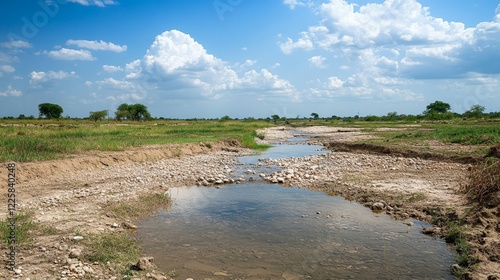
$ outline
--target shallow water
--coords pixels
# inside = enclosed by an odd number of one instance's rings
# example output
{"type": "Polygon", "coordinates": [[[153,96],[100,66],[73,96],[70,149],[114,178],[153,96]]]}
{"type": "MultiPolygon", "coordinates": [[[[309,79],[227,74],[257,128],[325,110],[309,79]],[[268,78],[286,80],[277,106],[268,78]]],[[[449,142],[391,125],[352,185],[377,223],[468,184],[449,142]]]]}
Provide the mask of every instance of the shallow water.
{"type": "MultiPolygon", "coordinates": [[[[288,188],[258,181],[251,183],[223,186],[219,189],[200,187],[171,188],[169,192],[173,200],[172,207],[138,224],[137,236],[145,254],[154,256],[156,265],[163,271],[177,271],[180,280],[190,277],[196,280],[205,278],[218,279],[453,279],[449,272],[453,257],[444,241],[420,234],[421,224],[417,221],[410,227],[383,214],[375,214],[365,207],[341,198],[297,188],[288,188]]],[[[316,149],[310,146],[293,149],[316,149]]],[[[268,157],[269,153],[257,157],[268,157]]]]}

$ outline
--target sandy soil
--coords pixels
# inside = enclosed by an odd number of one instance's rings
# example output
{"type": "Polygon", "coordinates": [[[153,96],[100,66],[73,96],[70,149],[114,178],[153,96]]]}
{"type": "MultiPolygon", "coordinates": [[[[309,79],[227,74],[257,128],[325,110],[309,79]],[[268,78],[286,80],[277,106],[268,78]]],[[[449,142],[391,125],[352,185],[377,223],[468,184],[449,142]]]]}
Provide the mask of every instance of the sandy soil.
{"type": "MultiPolygon", "coordinates": [[[[82,246],[74,236],[86,237],[88,232],[123,231],[122,222],[109,217],[102,207],[107,203],[115,201],[125,201],[140,194],[163,192],[169,187],[220,182],[232,182],[231,169],[236,163],[235,158],[250,151],[240,148],[234,143],[216,143],[209,147],[203,143],[194,144],[147,147],[127,151],[80,155],[61,160],[18,164],[16,171],[18,179],[16,190],[19,210],[35,209],[35,220],[56,227],[60,233],[53,235],[39,236],[30,247],[18,250],[18,268],[16,272],[0,269],[0,279],[117,279],[114,271],[106,264],[85,264],[71,253],[82,246]]],[[[470,279],[500,279],[500,210],[498,200],[484,207],[470,203],[456,190],[467,174],[469,163],[451,158],[420,157],[416,154],[365,149],[347,145],[355,140],[367,139],[372,136],[355,128],[312,127],[291,129],[284,127],[275,127],[258,132],[265,135],[265,143],[285,142],[295,134],[320,137],[311,140],[320,143],[335,151],[327,155],[269,162],[280,165],[290,173],[266,174],[270,180],[283,177],[281,183],[313,189],[354,199],[376,210],[381,204],[382,210],[398,219],[415,218],[438,223],[433,232],[444,235],[446,228],[438,229],[445,217],[452,216],[458,217],[466,215],[469,229],[467,234],[473,254],[479,257],[480,263],[463,277],[470,279]],[[341,144],[345,144],[340,152],[334,150],[341,144]]],[[[159,272],[152,271],[149,276],[153,279],[168,279],[159,272]]],[[[0,181],[7,182],[7,168],[1,167],[0,181]]],[[[4,263],[7,258],[7,248],[2,248],[4,263]]],[[[1,200],[0,207],[7,209],[6,201],[1,200]]],[[[216,274],[212,279],[230,279],[216,274]]],[[[3,188],[0,194],[6,198],[7,190],[3,188]]]]}

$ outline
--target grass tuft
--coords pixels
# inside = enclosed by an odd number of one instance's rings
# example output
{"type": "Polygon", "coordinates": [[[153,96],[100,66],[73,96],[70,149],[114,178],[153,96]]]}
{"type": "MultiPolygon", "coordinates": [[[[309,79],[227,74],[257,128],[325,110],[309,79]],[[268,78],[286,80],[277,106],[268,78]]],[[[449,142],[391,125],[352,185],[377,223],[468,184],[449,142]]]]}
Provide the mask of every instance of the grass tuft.
{"type": "Polygon", "coordinates": [[[142,195],[137,198],[132,200],[114,203],[105,206],[106,209],[110,216],[120,219],[126,220],[139,218],[151,213],[152,211],[156,211],[161,208],[165,208],[169,206],[170,202],[170,198],[167,194],[161,193],[156,193],[154,194],[142,195]]]}
{"type": "Polygon", "coordinates": [[[466,182],[460,186],[460,191],[465,194],[473,201],[483,202],[488,199],[493,195],[500,191],[500,159],[493,157],[489,157],[484,161],[477,164],[472,167],[468,175],[466,182]]]}
{"type": "Polygon", "coordinates": [[[140,256],[140,249],[136,242],[136,240],[127,234],[114,232],[105,232],[107,233],[93,234],[89,235],[85,244],[86,245],[83,254],[84,260],[88,262],[97,262],[101,263],[112,262],[117,262],[124,263],[137,261],[140,256]]]}

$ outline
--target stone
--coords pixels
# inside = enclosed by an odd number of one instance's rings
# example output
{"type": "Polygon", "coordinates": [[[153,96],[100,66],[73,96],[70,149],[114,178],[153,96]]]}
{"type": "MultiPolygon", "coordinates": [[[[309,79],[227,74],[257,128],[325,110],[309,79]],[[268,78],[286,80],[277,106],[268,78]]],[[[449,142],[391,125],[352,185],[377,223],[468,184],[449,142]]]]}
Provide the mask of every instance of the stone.
{"type": "Polygon", "coordinates": [[[74,236],[72,239],[76,241],[83,240],[84,239],[83,236],[74,236]]]}
{"type": "Polygon", "coordinates": [[[137,229],[137,226],[128,221],[126,221],[122,223],[123,228],[130,229],[137,229]]]}
{"type": "Polygon", "coordinates": [[[372,210],[383,210],[385,207],[384,203],[380,202],[376,202],[372,204],[371,207],[372,210]]]}
{"type": "Polygon", "coordinates": [[[147,270],[151,270],[155,268],[154,262],[153,264],[154,258],[152,257],[141,257],[135,265],[133,266],[132,267],[133,270],[140,270],[142,271],[147,270]]]}
{"type": "Polygon", "coordinates": [[[69,258],[78,258],[80,257],[82,252],[81,249],[71,249],[70,251],[69,258]]]}

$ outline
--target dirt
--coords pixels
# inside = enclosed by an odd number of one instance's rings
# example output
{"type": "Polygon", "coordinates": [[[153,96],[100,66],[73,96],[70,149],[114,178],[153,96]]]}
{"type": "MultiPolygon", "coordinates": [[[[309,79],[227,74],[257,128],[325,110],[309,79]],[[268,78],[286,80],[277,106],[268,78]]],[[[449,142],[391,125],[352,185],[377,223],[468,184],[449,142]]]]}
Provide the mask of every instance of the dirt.
{"type": "MultiPolygon", "coordinates": [[[[170,187],[195,184],[209,178],[228,179],[236,157],[251,152],[238,146],[238,142],[222,142],[209,145],[201,143],[145,147],[119,152],[103,152],[78,155],[59,160],[24,163],[18,163],[16,167],[17,182],[16,186],[17,210],[34,210],[34,221],[55,227],[58,233],[39,235],[31,245],[19,248],[17,254],[17,273],[4,269],[0,270],[0,279],[114,279],[121,278],[107,264],[82,262],[70,255],[73,249],[80,249],[81,245],[75,236],[86,238],[89,232],[125,231],[122,221],[109,217],[104,209],[107,203],[125,201],[142,194],[164,192],[170,187]],[[74,264],[75,260],[82,267],[92,268],[85,275],[79,274],[74,264]]],[[[263,142],[271,143],[285,142],[296,133],[314,138],[310,142],[323,144],[333,151],[330,156],[314,157],[287,163],[303,170],[317,166],[324,166],[323,173],[293,184],[355,200],[369,207],[382,201],[386,213],[397,219],[414,218],[434,223],[436,227],[429,231],[440,236],[446,234],[446,220],[463,220],[467,227],[466,235],[472,255],[477,256],[479,263],[463,274],[464,279],[500,279],[500,196],[481,206],[468,201],[458,190],[460,183],[464,182],[470,165],[481,158],[462,156],[452,156],[435,152],[431,154],[409,149],[380,147],[376,145],[355,143],[374,136],[355,128],[310,127],[302,128],[273,127],[259,132],[265,135],[263,142]]],[[[1,167],[0,180],[7,183],[7,168],[1,167]]],[[[161,279],[161,272],[151,271],[149,276],[161,279]]],[[[8,248],[2,247],[3,259],[7,260],[8,248]]],[[[7,197],[7,188],[1,188],[0,195],[7,197]]],[[[7,210],[6,199],[0,202],[0,207],[7,210]]],[[[216,276],[211,279],[227,279],[222,276],[216,276]]],[[[1,218],[6,219],[6,211],[1,218]]]]}

